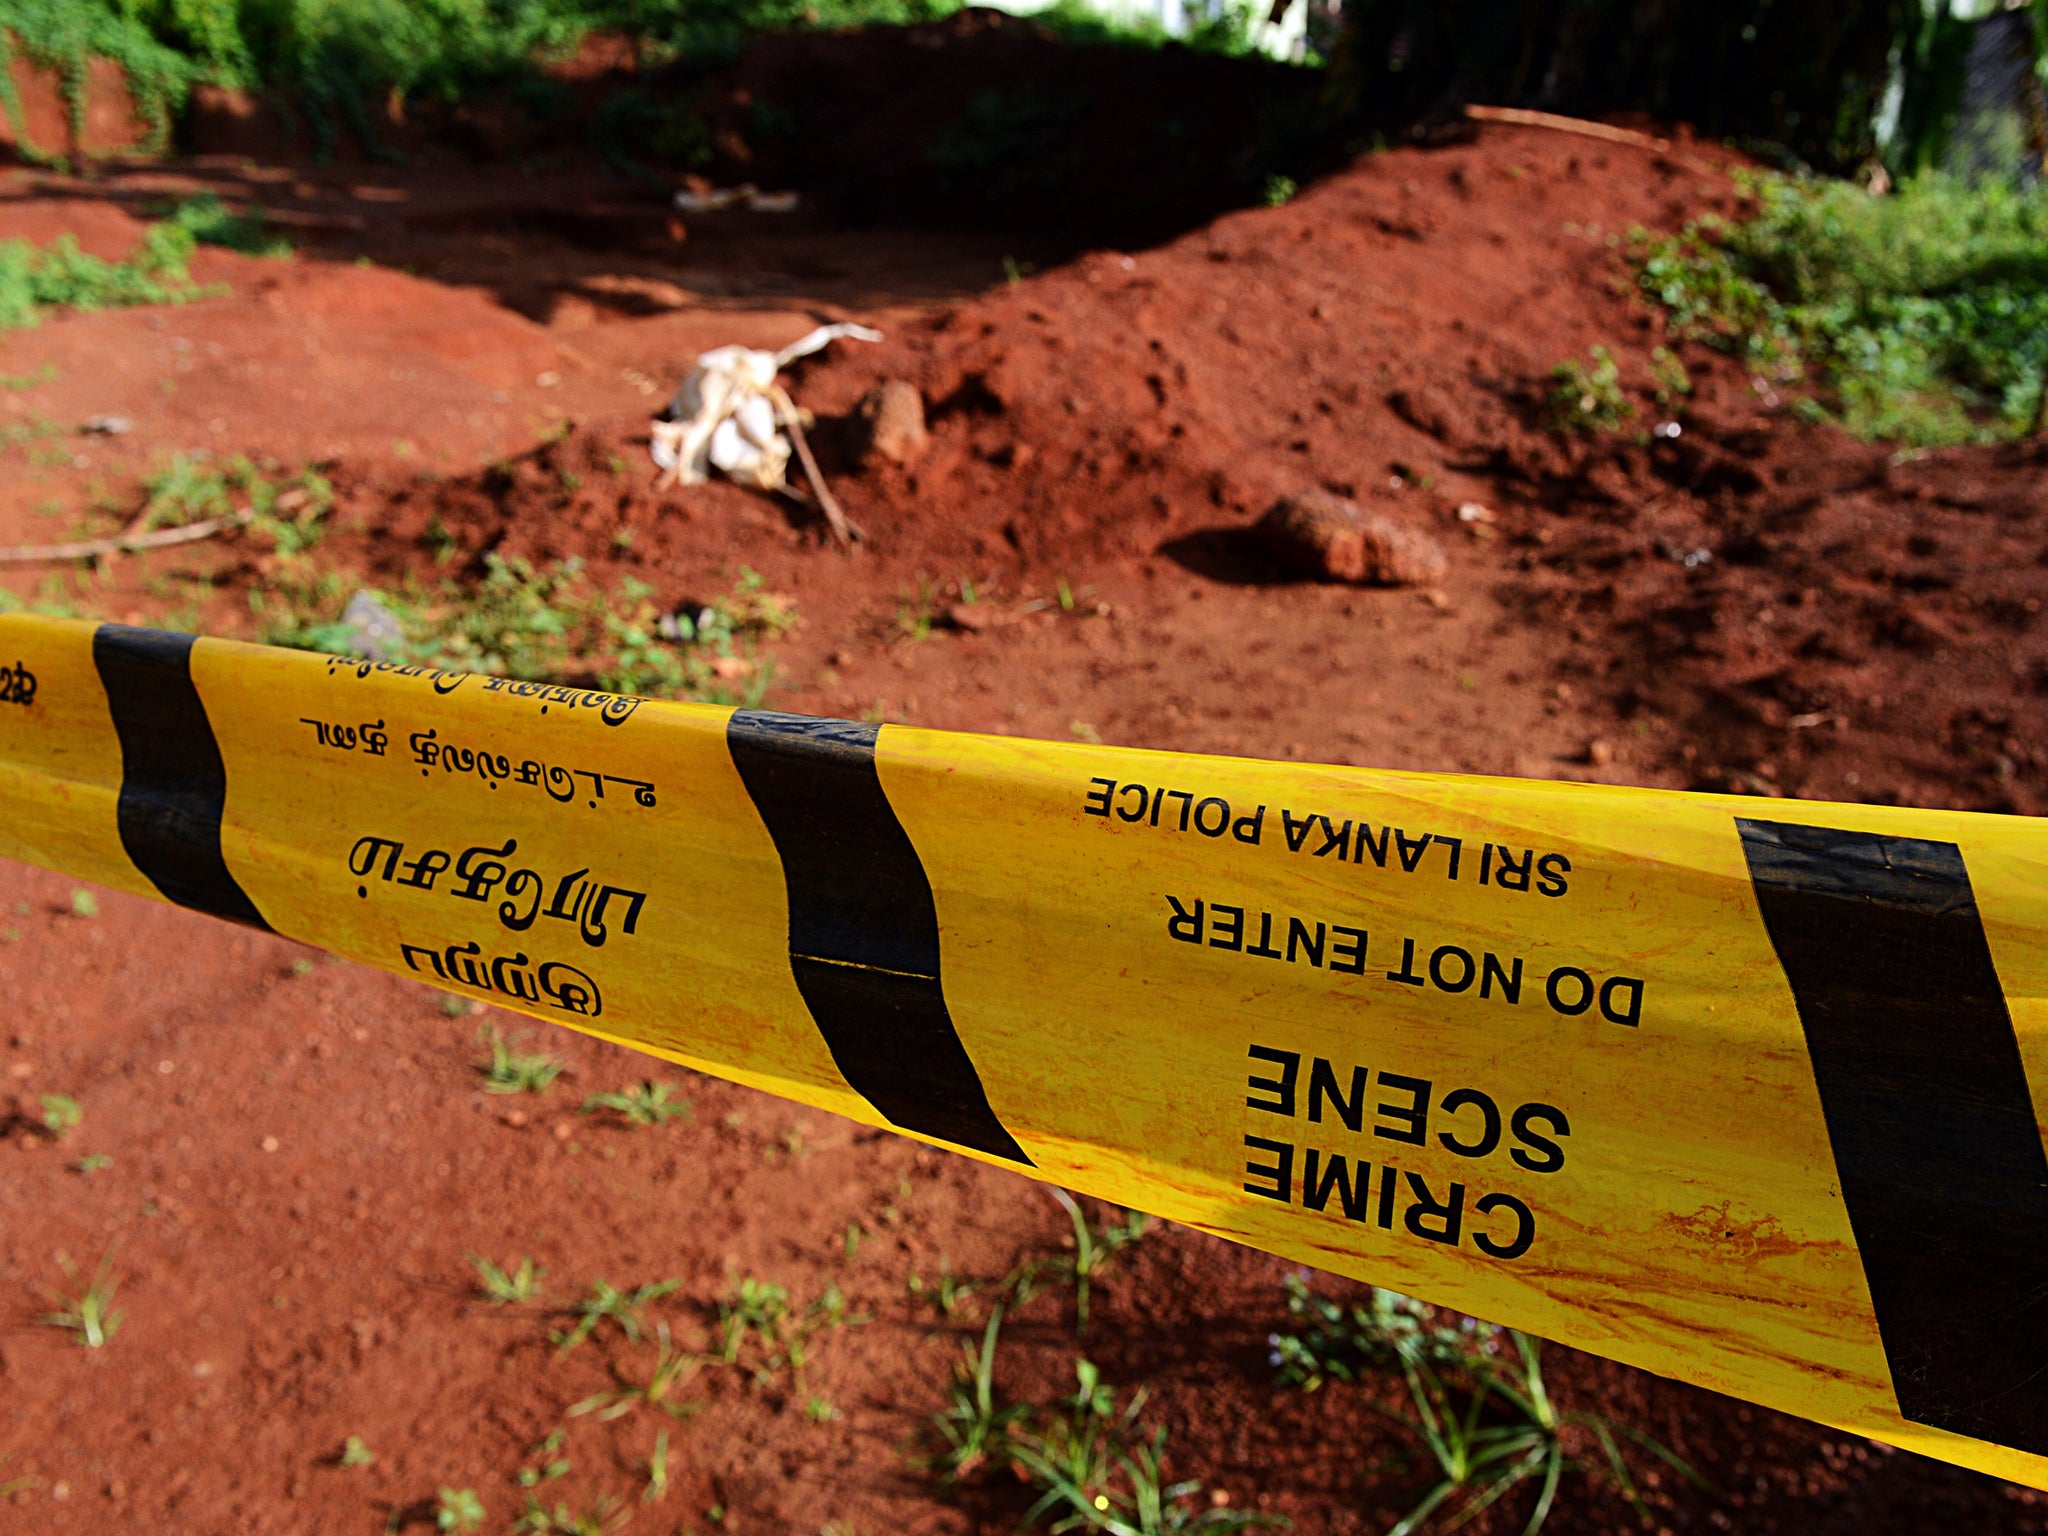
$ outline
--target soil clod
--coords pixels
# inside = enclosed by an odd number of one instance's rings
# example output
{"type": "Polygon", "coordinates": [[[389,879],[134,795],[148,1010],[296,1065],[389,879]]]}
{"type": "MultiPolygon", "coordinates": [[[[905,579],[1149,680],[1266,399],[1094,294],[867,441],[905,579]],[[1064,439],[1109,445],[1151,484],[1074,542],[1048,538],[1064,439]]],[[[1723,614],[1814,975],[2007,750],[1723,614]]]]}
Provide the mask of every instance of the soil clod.
{"type": "Polygon", "coordinates": [[[1418,585],[1441,578],[1447,564],[1443,549],[1432,536],[1319,489],[1287,498],[1275,505],[1257,525],[1257,533],[1276,562],[1287,572],[1306,578],[1383,586],[1418,585]]]}

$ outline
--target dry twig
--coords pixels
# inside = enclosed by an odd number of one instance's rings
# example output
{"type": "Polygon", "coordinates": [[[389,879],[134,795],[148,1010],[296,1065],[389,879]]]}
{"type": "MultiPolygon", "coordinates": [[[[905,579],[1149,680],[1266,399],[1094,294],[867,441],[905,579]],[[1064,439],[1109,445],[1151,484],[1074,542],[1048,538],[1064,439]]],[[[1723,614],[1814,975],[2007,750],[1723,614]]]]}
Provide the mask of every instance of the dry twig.
{"type": "Polygon", "coordinates": [[[0,547],[0,563],[39,563],[98,558],[117,553],[130,553],[196,542],[241,525],[248,520],[245,512],[169,529],[141,532],[134,523],[120,534],[105,538],[56,544],[0,547]]]}

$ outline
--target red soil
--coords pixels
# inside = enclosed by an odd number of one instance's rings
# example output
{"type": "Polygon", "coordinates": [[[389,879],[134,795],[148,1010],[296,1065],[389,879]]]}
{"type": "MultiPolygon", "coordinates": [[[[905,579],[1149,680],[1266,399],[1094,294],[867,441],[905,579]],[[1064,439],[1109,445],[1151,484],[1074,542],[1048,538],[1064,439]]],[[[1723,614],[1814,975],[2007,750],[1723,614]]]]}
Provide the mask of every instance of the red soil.
{"type": "MultiPolygon", "coordinates": [[[[1720,358],[1688,350],[1697,383],[1675,442],[1565,441],[1542,423],[1550,364],[1612,346],[1648,427],[1655,321],[1630,298],[1610,237],[1726,204],[1698,149],[1667,158],[1553,134],[1491,130],[1474,143],[1363,159],[1282,208],[1234,214],[1152,250],[1099,253],[1009,286],[998,281],[1001,246],[718,215],[671,247],[658,206],[612,188],[620,233],[561,232],[578,188],[429,164],[399,176],[183,165],[177,174],[254,188],[314,229],[311,252],[285,264],[207,253],[199,274],[233,291],[186,308],[64,318],[0,340],[0,374],[46,380],[0,393],[0,423],[132,414],[126,439],[45,438],[0,452],[0,541],[46,540],[128,515],[138,474],[180,448],[327,459],[344,497],[324,558],[348,573],[430,572],[433,519],[465,550],[583,557],[679,600],[716,593],[744,563],[796,600],[805,628],[778,650],[780,707],[1167,748],[2031,809],[2041,788],[2042,455],[2021,448],[1893,457],[1790,419],[1720,358]],[[645,416],[699,348],[730,339],[774,343],[839,313],[877,319],[892,336],[803,369],[795,393],[828,422],[885,375],[916,381],[933,410],[933,450],[915,469],[835,476],[870,545],[849,558],[823,545],[802,513],[722,485],[658,496],[645,457],[645,416]],[[1452,558],[1440,592],[1368,592],[1275,582],[1245,530],[1276,496],[1317,484],[1437,532],[1452,558]],[[995,623],[912,638],[970,578],[995,623]],[[419,266],[420,276],[350,263],[358,251],[419,266]]],[[[17,1298],[0,1340],[0,1489],[0,1529],[163,1532],[425,1529],[437,1486],[476,1486],[500,1529],[522,1497],[513,1476],[567,1409],[653,1357],[611,1336],[557,1359],[540,1315],[474,1300],[466,1253],[544,1264],[549,1301],[673,1275],[682,1287],[652,1309],[695,1348],[734,1276],[761,1275],[808,1303],[832,1283],[873,1323],[817,1335],[804,1383],[708,1368],[681,1390],[698,1414],[569,1420],[570,1475],[538,1489],[550,1502],[624,1495],[637,1531],[1008,1531],[1029,1500],[1002,1477],[950,1494],[915,1467],[960,1340],[979,1330],[987,1285],[950,1321],[905,1294],[907,1273],[989,1280],[1060,1241],[1061,1213],[1025,1181],[707,1080],[689,1081],[692,1122],[633,1132],[574,1115],[582,1095],[644,1076],[639,1058],[550,1033],[573,1076],[542,1100],[480,1093],[471,1031],[422,989],[203,919],[106,893],[94,918],[71,915],[70,880],[10,866],[0,1067],[29,1115],[40,1092],[75,1094],[87,1119],[61,1146],[20,1120],[0,1145],[0,1292],[17,1298]],[[88,1266],[110,1249],[128,1320],[103,1352],[36,1325],[63,1251],[88,1266]],[[635,1505],[658,1426],[671,1429],[673,1493],[635,1505]],[[364,1470],[332,1464],[351,1433],[379,1454],[364,1470]]],[[[1121,1386],[1150,1381],[1172,1468],[1310,1532],[1383,1530],[1425,1482],[1388,1387],[1275,1388],[1265,1338],[1287,1325],[1277,1262],[1167,1229],[1123,1258],[1080,1345],[1067,1298],[1034,1301],[1007,1328],[1000,1389],[1052,1401],[1081,1347],[1121,1386]]],[[[1712,1495],[1650,1473],[1645,1493],[1661,1529],[1771,1531],[2038,1530],[2039,1495],[1555,1349],[1561,1398],[1663,1438],[1717,1484],[1712,1495]]],[[[121,562],[77,601],[142,619],[189,595],[215,631],[235,631],[263,563],[227,542],[121,562]]],[[[113,250],[158,175],[0,184],[0,236],[68,229],[113,250]]],[[[1613,1490],[1574,1478],[1552,1530],[1636,1529],[1613,1490]]],[[[1473,1526],[1505,1533],[1528,1518],[1524,1493],[1473,1526]]]]}

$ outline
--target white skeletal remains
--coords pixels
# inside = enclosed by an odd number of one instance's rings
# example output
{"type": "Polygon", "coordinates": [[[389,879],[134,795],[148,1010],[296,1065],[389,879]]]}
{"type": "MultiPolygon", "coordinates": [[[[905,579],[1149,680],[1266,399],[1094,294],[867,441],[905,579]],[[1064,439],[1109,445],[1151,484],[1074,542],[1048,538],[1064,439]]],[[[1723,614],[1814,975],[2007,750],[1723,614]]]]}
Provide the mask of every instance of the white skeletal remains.
{"type": "Polygon", "coordinates": [[[822,326],[780,351],[770,352],[734,345],[701,354],[664,413],[651,427],[650,455],[664,472],[661,485],[703,483],[714,468],[739,483],[770,491],[783,488],[792,447],[784,429],[801,429],[795,406],[776,381],[781,370],[796,359],[818,351],[838,338],[880,342],[882,333],[860,325],[845,323],[822,326]]]}

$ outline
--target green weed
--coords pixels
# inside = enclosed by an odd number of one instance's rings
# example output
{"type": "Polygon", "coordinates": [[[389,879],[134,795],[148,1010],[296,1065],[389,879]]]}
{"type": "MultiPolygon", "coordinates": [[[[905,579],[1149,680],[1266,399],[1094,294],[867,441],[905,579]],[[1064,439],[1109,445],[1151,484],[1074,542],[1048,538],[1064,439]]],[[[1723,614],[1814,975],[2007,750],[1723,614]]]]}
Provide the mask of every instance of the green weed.
{"type": "Polygon", "coordinates": [[[586,1512],[579,1515],[568,1504],[558,1502],[552,1511],[528,1493],[523,1511],[514,1521],[512,1531],[537,1536],[604,1536],[625,1522],[626,1514],[613,1496],[601,1494],[586,1512]]]}
{"type": "Polygon", "coordinates": [[[805,1418],[811,1423],[820,1425],[841,1419],[844,1415],[829,1400],[821,1396],[813,1395],[807,1402],[804,1410],[805,1418]]]}
{"type": "Polygon", "coordinates": [[[537,1268],[530,1255],[522,1255],[516,1267],[508,1270],[472,1253],[469,1258],[479,1277],[479,1291],[485,1298],[502,1305],[520,1305],[536,1300],[540,1294],[540,1278],[546,1271],[537,1268]]]}
{"type": "Polygon", "coordinates": [[[1264,200],[1269,207],[1280,207],[1293,200],[1299,190],[1297,183],[1291,178],[1283,175],[1273,174],[1266,178],[1264,193],[1264,200]]]}
{"type": "MultiPolygon", "coordinates": [[[[386,659],[420,665],[509,676],[526,681],[595,686],[609,692],[651,697],[684,697],[757,706],[773,680],[773,667],[757,653],[761,644],[787,633],[796,622],[789,602],[768,590],[759,574],[745,569],[727,597],[695,611],[663,615],[652,601],[653,589],[629,577],[608,591],[595,586],[577,559],[540,571],[525,561],[491,553],[479,581],[444,580],[432,591],[372,592],[397,621],[406,638],[386,659]]],[[[354,636],[339,617],[352,588],[330,573],[277,580],[272,599],[252,592],[261,642],[346,655],[354,636]]]]}
{"type": "Polygon", "coordinates": [[[585,1114],[611,1110],[631,1125],[645,1127],[659,1126],[673,1119],[689,1119],[692,1111],[689,1101],[681,1098],[671,1099],[671,1085],[644,1081],[638,1085],[618,1093],[599,1093],[588,1096],[580,1111],[585,1114]]]}
{"type": "Polygon", "coordinates": [[[352,1434],[347,1437],[341,1450],[336,1457],[336,1464],[345,1469],[354,1469],[373,1465],[377,1459],[375,1452],[371,1450],[360,1436],[352,1434]]]}
{"type": "Polygon", "coordinates": [[[494,1025],[486,1025],[479,1032],[479,1043],[486,1047],[488,1055],[476,1064],[487,1092],[495,1094],[542,1093],[546,1091],[564,1070],[563,1064],[544,1053],[519,1053],[494,1025]]]}
{"type": "Polygon", "coordinates": [[[307,468],[286,476],[276,464],[259,464],[241,455],[219,465],[203,452],[175,455],[168,466],[144,481],[146,499],[139,518],[139,529],[178,527],[213,518],[243,517],[250,534],[268,543],[278,554],[288,557],[304,554],[321,540],[333,501],[332,485],[315,469],[307,468]]]}
{"type": "Polygon", "coordinates": [[[654,1449],[647,1464],[647,1486],[642,1495],[643,1504],[657,1503],[665,1499],[670,1489],[669,1474],[669,1431],[664,1428],[657,1433],[654,1449]]]}
{"type": "Polygon", "coordinates": [[[188,232],[198,244],[222,247],[247,255],[276,258],[292,255],[292,242],[273,227],[260,211],[238,214],[228,209],[214,194],[206,193],[170,207],[157,210],[158,216],[166,216],[169,223],[188,232]]]}
{"type": "Polygon", "coordinates": [[[95,918],[99,913],[99,906],[96,898],[90,890],[79,888],[72,891],[70,898],[70,910],[73,916],[88,919],[95,918]]]}
{"type": "Polygon", "coordinates": [[[1019,1306],[1030,1299],[1050,1276],[1057,1282],[1071,1282],[1076,1289],[1077,1332],[1085,1334],[1088,1327],[1092,1287],[1123,1249],[1141,1239],[1149,1228],[1150,1217],[1134,1211],[1126,1212],[1121,1222],[1107,1222],[1101,1227],[1092,1226],[1078,1202],[1068,1192],[1055,1186],[1050,1191],[1067,1213],[1073,1228],[1072,1253],[1029,1261],[1005,1281],[1019,1306]]]}
{"type": "Polygon", "coordinates": [[[1220,1533],[1283,1523],[1269,1516],[1203,1505],[1199,1480],[1167,1484],[1162,1476],[1167,1430],[1158,1428],[1148,1437],[1139,1433],[1138,1416],[1149,1394],[1142,1386],[1120,1410],[1114,1392],[1091,1361],[1076,1359],[1077,1392],[1062,1410],[1044,1414],[1032,1429],[1015,1434],[1007,1448],[1009,1458],[1039,1495],[1018,1527],[1031,1530],[1050,1517],[1052,1532],[1099,1531],[1114,1536],[1169,1536],[1174,1533],[1220,1533]]]}
{"type": "Polygon", "coordinates": [[[1590,366],[1575,359],[1562,360],[1551,369],[1553,385],[1549,398],[1553,425],[1561,430],[1589,433],[1617,430],[1634,412],[1634,407],[1620,385],[1618,364],[1606,347],[1597,344],[1589,348],[1590,366]]]}
{"type": "Polygon", "coordinates": [[[1671,406],[1691,394],[1693,386],[1690,374],[1682,360],[1670,348],[1660,345],[1653,348],[1651,354],[1651,369],[1657,385],[1657,398],[1660,405],[1671,406]]]}
{"type": "Polygon", "coordinates": [[[657,1357],[647,1379],[641,1382],[621,1382],[619,1387],[582,1400],[567,1410],[572,1417],[594,1414],[599,1422],[610,1422],[642,1406],[657,1408],[679,1419],[694,1411],[694,1406],[671,1401],[672,1393],[699,1370],[704,1362],[700,1355],[675,1349],[666,1321],[657,1324],[656,1335],[657,1357]]]}
{"type": "Polygon", "coordinates": [[[727,1364],[737,1363],[749,1334],[759,1338],[762,1350],[776,1360],[784,1344],[784,1329],[790,1318],[789,1292],[783,1287],[748,1275],[740,1281],[729,1298],[719,1303],[719,1330],[721,1358],[727,1364]]]}
{"type": "Polygon", "coordinates": [[[113,1158],[105,1154],[88,1154],[78,1160],[74,1167],[80,1174],[89,1175],[113,1165],[113,1158]]]}
{"type": "Polygon", "coordinates": [[[77,1294],[60,1295],[63,1307],[41,1315],[39,1320],[43,1325],[70,1330],[82,1346],[97,1349],[112,1341],[125,1315],[111,1305],[119,1283],[111,1278],[111,1252],[104,1254],[90,1282],[79,1288],[79,1272],[66,1254],[58,1254],[58,1263],[77,1294]]]}
{"type": "Polygon", "coordinates": [[[1289,1313],[1308,1324],[1300,1333],[1271,1335],[1272,1361],[1282,1381],[1314,1392],[1328,1381],[1357,1382],[1372,1370],[1392,1367],[1404,1358],[1416,1358],[1430,1365],[1473,1365],[1499,1354],[1503,1330],[1494,1325],[1446,1313],[1394,1291],[1373,1288],[1365,1302],[1348,1308],[1313,1291],[1299,1274],[1289,1274],[1284,1281],[1289,1313]]]}
{"type": "Polygon", "coordinates": [[[0,241],[0,329],[34,327],[48,311],[63,309],[87,312],[134,306],[189,303],[210,293],[191,279],[187,264],[196,244],[190,233],[174,224],[150,225],[134,256],[112,263],[84,252],[68,233],[41,249],[23,239],[0,241]]]}
{"type": "Polygon", "coordinates": [[[992,1307],[979,1350],[968,1348],[955,1369],[948,1405],[931,1420],[948,1445],[938,1462],[948,1480],[964,1478],[988,1462],[1002,1458],[1013,1428],[1031,1412],[1028,1404],[995,1405],[993,1376],[998,1338],[1003,1319],[1003,1307],[992,1307]]]}
{"type": "Polygon", "coordinates": [[[1388,1536],[1410,1536],[1442,1505],[1456,1497],[1462,1505],[1452,1524],[1463,1524],[1527,1480],[1539,1479],[1537,1499],[1523,1536],[1535,1536],[1550,1516],[1563,1474],[1597,1469],[1566,1456],[1562,1433],[1573,1425],[1589,1431],[1602,1449],[1605,1468],[1631,1506],[1648,1522],[1649,1515],[1637,1492],[1616,1436],[1624,1434],[1697,1486],[1706,1486],[1687,1464],[1651,1438],[1590,1413],[1561,1413],[1550,1399],[1541,1374],[1540,1342],[1508,1329],[1516,1353],[1469,1373],[1462,1406],[1457,1402],[1458,1390],[1416,1353],[1403,1352],[1401,1365],[1415,1415],[1401,1417],[1423,1442],[1436,1463],[1439,1478],[1388,1536]],[[1504,1408],[1504,1423],[1483,1417],[1490,1400],[1504,1408]]]}
{"type": "Polygon", "coordinates": [[[43,1126],[53,1139],[61,1140],[83,1122],[83,1111],[76,1099],[63,1094],[43,1094],[40,1098],[43,1126]]]}
{"type": "Polygon", "coordinates": [[[443,1486],[439,1490],[435,1516],[436,1529],[445,1532],[469,1532],[480,1528],[487,1516],[487,1511],[475,1491],[468,1488],[459,1489],[443,1486]]]}
{"type": "Polygon", "coordinates": [[[55,380],[58,376],[58,371],[53,363],[45,362],[34,373],[13,375],[0,374],[0,390],[26,391],[55,380]]]}
{"type": "Polygon", "coordinates": [[[2048,188],[2017,190],[1995,180],[1972,186],[1931,173],[1906,179],[1889,196],[1873,197],[1856,185],[1760,173],[1746,179],[1752,209],[1739,220],[1701,219],[1672,236],[1634,231],[1630,249],[1643,293],[1666,312],[1670,333],[1733,352],[1755,371],[1782,381],[1803,380],[1820,391],[1827,409],[1858,435],[1928,445],[2022,435],[2048,421],[2048,188]]]}
{"type": "Polygon", "coordinates": [[[907,1278],[906,1287],[912,1296],[929,1301],[943,1317],[952,1318],[980,1288],[977,1283],[960,1281],[952,1273],[949,1262],[943,1258],[936,1282],[928,1286],[921,1276],[914,1273],[907,1278]]]}
{"type": "Polygon", "coordinates": [[[522,1468],[516,1478],[522,1488],[532,1488],[544,1481],[552,1481],[567,1475],[572,1469],[572,1464],[566,1456],[558,1454],[566,1441],[566,1431],[559,1426],[529,1451],[529,1457],[540,1458],[539,1465],[522,1468]]]}
{"type": "Polygon", "coordinates": [[[603,1279],[593,1281],[591,1295],[571,1308],[579,1320],[568,1332],[551,1333],[550,1338],[564,1354],[589,1338],[600,1324],[608,1320],[615,1324],[630,1342],[639,1343],[645,1324],[644,1307],[649,1302],[670,1294],[680,1287],[680,1279],[670,1279],[649,1283],[629,1292],[621,1291],[603,1279]]]}
{"type": "Polygon", "coordinates": [[[1602,1448],[1604,1468],[1634,1508],[1647,1517],[1620,1449],[1620,1436],[1632,1440],[1692,1482],[1704,1486],[1690,1467],[1650,1437],[1596,1415],[1558,1411],[1541,1375],[1540,1342],[1519,1332],[1436,1309],[1395,1292],[1374,1289],[1364,1304],[1348,1308],[1312,1292],[1300,1276],[1286,1279],[1289,1312],[1309,1325],[1302,1333],[1272,1336],[1272,1360],[1282,1380],[1312,1391],[1330,1381],[1357,1382],[1370,1372],[1397,1367],[1407,1388],[1410,1412],[1394,1415],[1420,1438],[1436,1466],[1436,1481],[1387,1536],[1410,1536],[1447,1503],[1457,1502],[1452,1529],[1470,1520],[1528,1480],[1538,1480],[1537,1502],[1523,1531],[1531,1536],[1549,1519],[1563,1474],[1599,1470],[1568,1458],[1563,1443],[1567,1429],[1584,1430],[1602,1448]]]}

